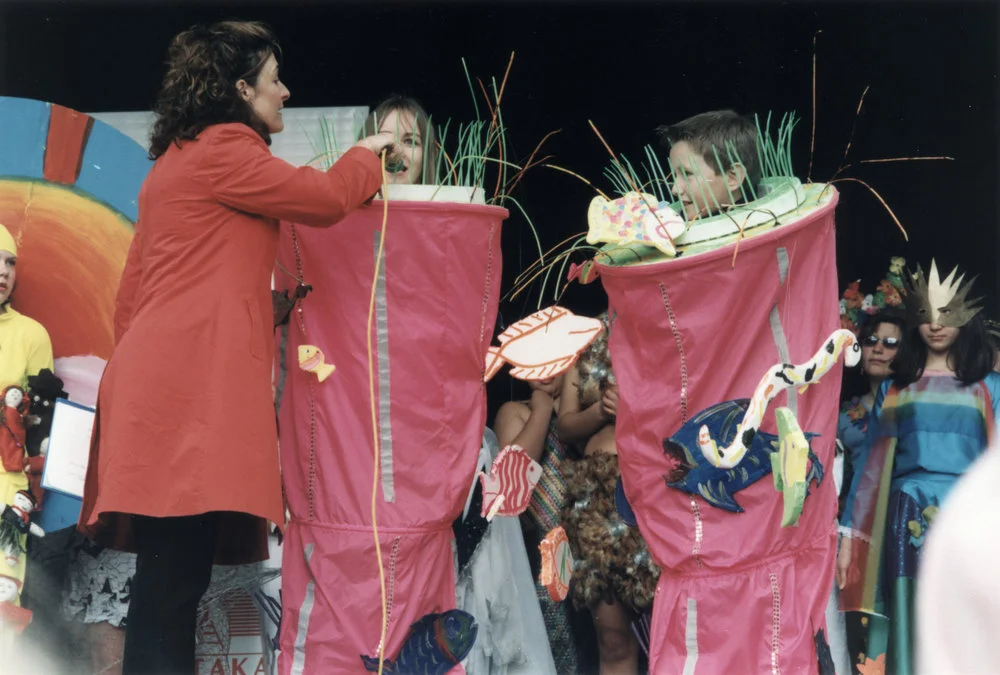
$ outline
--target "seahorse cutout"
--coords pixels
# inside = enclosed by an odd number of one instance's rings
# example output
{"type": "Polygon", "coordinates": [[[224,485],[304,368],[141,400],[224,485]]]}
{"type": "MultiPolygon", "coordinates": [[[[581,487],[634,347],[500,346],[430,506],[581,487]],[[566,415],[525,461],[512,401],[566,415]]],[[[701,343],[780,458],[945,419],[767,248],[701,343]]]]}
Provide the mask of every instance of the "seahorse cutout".
{"type": "Polygon", "coordinates": [[[715,467],[728,469],[737,466],[745,456],[760,425],[769,402],[781,392],[798,385],[800,394],[829,371],[843,352],[846,366],[853,367],[860,361],[861,349],[854,334],[847,329],[838,329],[831,334],[811,360],[802,365],[778,364],[768,369],[758,384],[732,444],[721,449],[712,438],[706,425],[699,430],[698,444],[706,460],[715,467]]]}

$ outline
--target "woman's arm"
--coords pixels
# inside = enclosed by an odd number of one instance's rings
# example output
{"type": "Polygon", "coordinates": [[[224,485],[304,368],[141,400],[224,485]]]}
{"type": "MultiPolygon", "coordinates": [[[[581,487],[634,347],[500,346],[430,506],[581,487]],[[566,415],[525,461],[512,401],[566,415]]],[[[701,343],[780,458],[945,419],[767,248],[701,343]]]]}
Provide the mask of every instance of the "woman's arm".
{"type": "Polygon", "coordinates": [[[357,146],[351,148],[326,172],[309,167],[296,167],[272,155],[263,141],[251,128],[241,124],[225,124],[208,130],[206,161],[203,178],[212,188],[215,198],[226,205],[239,210],[281,220],[288,220],[309,226],[326,227],[334,224],[350,212],[373,197],[381,185],[381,170],[379,158],[372,150],[357,146]]]}
{"type": "Polygon", "coordinates": [[[584,410],[580,410],[579,392],[578,388],[579,378],[579,371],[574,367],[564,377],[558,421],[558,430],[560,438],[563,442],[582,445],[594,434],[610,422],[611,416],[606,414],[602,401],[598,401],[584,410]]]}

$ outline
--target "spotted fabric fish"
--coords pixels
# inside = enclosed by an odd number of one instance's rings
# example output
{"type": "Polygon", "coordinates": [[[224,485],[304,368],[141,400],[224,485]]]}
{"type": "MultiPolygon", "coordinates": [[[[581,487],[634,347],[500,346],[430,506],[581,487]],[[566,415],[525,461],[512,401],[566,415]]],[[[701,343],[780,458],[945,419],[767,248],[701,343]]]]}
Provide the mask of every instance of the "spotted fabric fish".
{"type": "MultiPolygon", "coordinates": [[[[477,637],[478,627],[473,616],[463,611],[455,609],[440,613],[431,613],[424,616],[412,625],[396,658],[392,660],[385,659],[382,672],[386,675],[444,675],[462,661],[469,653],[477,637]]],[[[366,671],[378,672],[378,658],[362,655],[361,658],[366,671]]]]}
{"type": "Polygon", "coordinates": [[[594,197],[588,209],[588,228],[587,241],[590,245],[602,242],[621,244],[638,243],[657,248],[666,255],[672,257],[676,255],[675,239],[685,232],[686,225],[684,219],[668,205],[660,206],[654,195],[632,191],[612,201],[600,196],[594,197]]]}
{"type": "Polygon", "coordinates": [[[518,516],[526,510],[535,487],[542,476],[542,466],[532,459],[522,447],[512,444],[502,449],[494,461],[489,474],[480,472],[479,476],[483,493],[482,517],[492,520],[495,515],[510,516],[518,516]]]}

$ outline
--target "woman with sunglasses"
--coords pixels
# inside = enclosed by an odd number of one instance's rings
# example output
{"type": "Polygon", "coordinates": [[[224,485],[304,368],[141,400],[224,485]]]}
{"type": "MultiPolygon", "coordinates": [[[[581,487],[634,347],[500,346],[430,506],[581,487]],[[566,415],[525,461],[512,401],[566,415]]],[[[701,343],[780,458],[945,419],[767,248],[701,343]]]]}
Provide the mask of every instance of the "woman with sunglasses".
{"type": "Polygon", "coordinates": [[[861,371],[867,382],[867,391],[843,407],[838,423],[838,438],[845,451],[845,482],[850,483],[850,469],[857,466],[857,461],[864,446],[868,422],[877,392],[882,383],[892,375],[891,366],[901,344],[906,323],[902,316],[886,311],[872,316],[859,330],[859,341],[862,347],[861,371]]]}
{"type": "MultiPolygon", "coordinates": [[[[844,468],[841,495],[841,511],[855,470],[860,470],[859,459],[867,454],[868,445],[867,432],[876,395],[882,383],[892,375],[892,362],[899,350],[904,333],[905,321],[900,314],[885,310],[868,318],[859,330],[859,341],[862,347],[860,370],[867,384],[865,393],[844,404],[838,419],[838,443],[844,450],[844,468]]],[[[850,612],[844,616],[847,650],[853,664],[858,662],[860,654],[869,652],[866,640],[884,643],[887,626],[880,617],[868,617],[863,621],[860,613],[850,612]]],[[[841,552],[849,556],[849,547],[841,547],[841,552]]]]}

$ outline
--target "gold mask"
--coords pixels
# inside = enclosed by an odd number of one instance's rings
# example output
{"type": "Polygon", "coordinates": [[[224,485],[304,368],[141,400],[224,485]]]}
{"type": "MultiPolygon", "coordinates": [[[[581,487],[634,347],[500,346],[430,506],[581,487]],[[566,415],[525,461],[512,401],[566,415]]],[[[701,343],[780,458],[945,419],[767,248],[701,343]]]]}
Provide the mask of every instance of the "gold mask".
{"type": "Polygon", "coordinates": [[[927,323],[932,323],[947,327],[961,328],[982,309],[980,303],[982,296],[968,301],[967,297],[975,279],[963,283],[964,273],[956,279],[957,265],[942,282],[933,258],[927,280],[918,264],[916,274],[910,275],[906,304],[911,324],[915,326],[927,323]]]}

